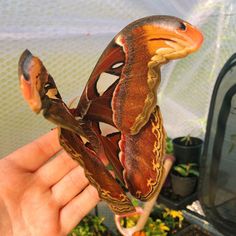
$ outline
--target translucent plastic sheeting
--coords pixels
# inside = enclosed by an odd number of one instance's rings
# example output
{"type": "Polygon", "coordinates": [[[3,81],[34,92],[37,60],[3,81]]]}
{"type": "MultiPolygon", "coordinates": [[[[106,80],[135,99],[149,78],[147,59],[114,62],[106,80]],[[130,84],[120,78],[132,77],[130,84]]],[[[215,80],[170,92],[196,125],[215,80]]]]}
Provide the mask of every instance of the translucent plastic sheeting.
{"type": "Polygon", "coordinates": [[[0,1],[0,99],[0,157],[5,155],[49,130],[54,126],[41,117],[32,113],[20,94],[17,76],[17,62],[22,51],[27,48],[40,57],[54,78],[65,101],[69,101],[76,96],[80,95],[91,72],[96,62],[103,50],[116,33],[133,20],[150,15],[163,14],[172,15],[182,18],[199,27],[205,36],[205,42],[200,51],[186,58],[169,64],[163,68],[161,88],[159,90],[159,101],[162,111],[168,135],[172,137],[189,134],[203,137],[205,130],[206,119],[213,86],[218,73],[228,57],[236,50],[236,0],[152,0],[138,1],[132,0],[74,1],[70,0],[64,1],[48,1],[44,0],[38,1],[11,1],[0,1]]]}

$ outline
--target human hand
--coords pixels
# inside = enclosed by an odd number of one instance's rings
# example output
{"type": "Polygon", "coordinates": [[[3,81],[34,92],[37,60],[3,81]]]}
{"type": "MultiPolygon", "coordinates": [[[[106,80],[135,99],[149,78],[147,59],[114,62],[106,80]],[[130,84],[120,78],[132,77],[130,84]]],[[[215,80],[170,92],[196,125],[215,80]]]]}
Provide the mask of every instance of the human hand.
{"type": "Polygon", "coordinates": [[[58,141],[58,131],[56,129],[21,148],[4,158],[0,160],[0,235],[5,236],[15,235],[20,236],[26,236],[30,235],[39,236],[54,236],[67,235],[78,223],[99,201],[99,197],[96,189],[90,185],[86,177],[82,168],[63,151],[62,151],[58,141]],[[56,158],[52,158],[55,154],[59,154],[56,158]]]}

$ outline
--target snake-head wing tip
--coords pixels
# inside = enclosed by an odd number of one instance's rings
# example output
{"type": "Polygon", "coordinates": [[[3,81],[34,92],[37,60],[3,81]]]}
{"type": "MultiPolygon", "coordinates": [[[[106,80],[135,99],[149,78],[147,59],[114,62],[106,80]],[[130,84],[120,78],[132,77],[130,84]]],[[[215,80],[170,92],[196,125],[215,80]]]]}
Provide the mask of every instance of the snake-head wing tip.
{"type": "Polygon", "coordinates": [[[33,57],[32,53],[27,49],[21,54],[18,65],[18,72],[19,78],[22,74],[24,78],[24,79],[28,81],[29,79],[28,68],[31,61],[33,57]]]}

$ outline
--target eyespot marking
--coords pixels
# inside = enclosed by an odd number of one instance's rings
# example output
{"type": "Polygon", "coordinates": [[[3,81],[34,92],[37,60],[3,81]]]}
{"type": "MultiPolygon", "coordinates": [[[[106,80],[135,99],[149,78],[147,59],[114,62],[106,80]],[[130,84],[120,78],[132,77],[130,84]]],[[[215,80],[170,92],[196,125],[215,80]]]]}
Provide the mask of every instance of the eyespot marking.
{"type": "Polygon", "coordinates": [[[186,31],[186,27],[187,28],[185,23],[181,22],[180,25],[179,29],[182,31],[186,31]]]}

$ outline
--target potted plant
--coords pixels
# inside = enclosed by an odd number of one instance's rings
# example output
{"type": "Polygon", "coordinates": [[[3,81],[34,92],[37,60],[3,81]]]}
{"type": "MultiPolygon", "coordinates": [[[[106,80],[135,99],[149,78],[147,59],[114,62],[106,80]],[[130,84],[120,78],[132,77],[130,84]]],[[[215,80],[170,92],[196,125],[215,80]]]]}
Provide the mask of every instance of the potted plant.
{"type": "MultiPolygon", "coordinates": [[[[173,171],[171,171],[167,177],[157,201],[160,203],[164,204],[168,207],[172,209],[178,210],[183,209],[187,206],[186,205],[190,204],[197,199],[197,195],[196,191],[189,195],[185,196],[184,197],[180,195],[175,193],[173,190],[172,182],[171,177],[173,171]]],[[[169,137],[167,137],[166,142],[166,155],[172,155],[173,157],[174,149],[172,139],[169,137]]],[[[192,142],[192,140],[188,140],[191,138],[192,139],[190,136],[186,136],[184,140],[181,141],[192,142]]],[[[192,168],[191,167],[190,172],[194,169],[192,168]]]]}
{"type": "Polygon", "coordinates": [[[176,159],[176,163],[179,164],[179,163],[183,164],[190,163],[195,163],[199,164],[199,161],[203,144],[203,140],[199,138],[195,137],[190,137],[192,136],[188,135],[184,137],[178,137],[174,139],[173,140],[173,152],[176,159]]]}
{"type": "Polygon", "coordinates": [[[80,222],[71,232],[68,236],[107,236],[111,236],[113,235],[111,231],[103,224],[104,218],[96,216],[97,215],[87,215],[87,216],[83,218],[80,222]]]}
{"type": "Polygon", "coordinates": [[[197,182],[197,180],[199,175],[198,166],[196,163],[190,163],[186,164],[179,164],[173,167],[173,169],[171,173],[171,178],[172,188],[174,193],[179,195],[183,197],[187,196],[193,193],[195,189],[197,182]]]}

